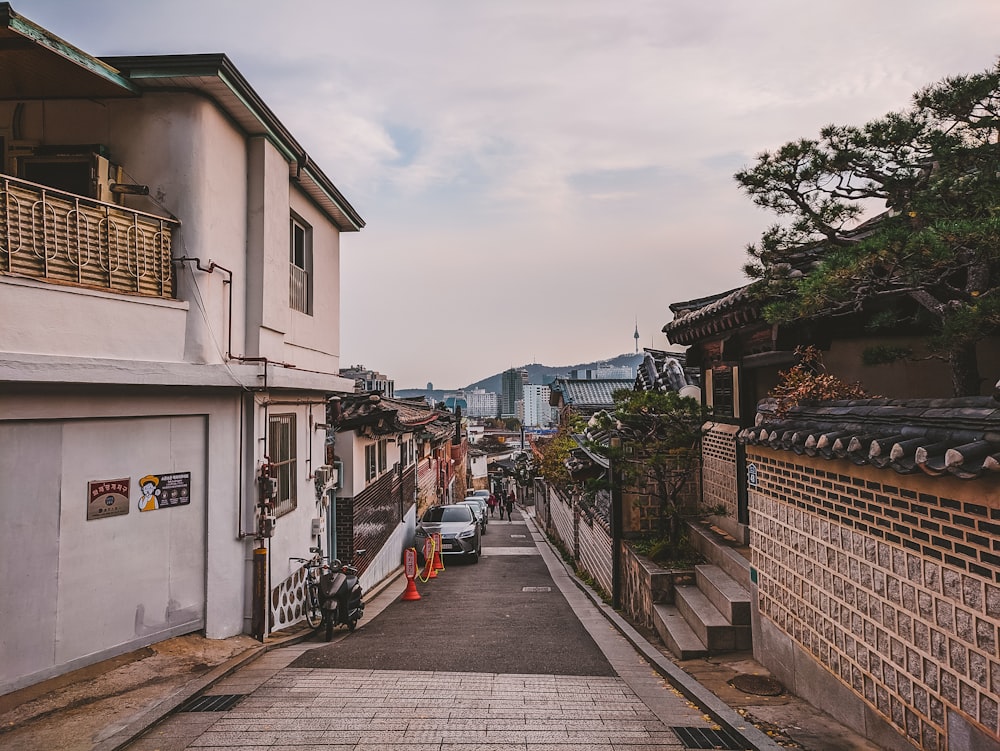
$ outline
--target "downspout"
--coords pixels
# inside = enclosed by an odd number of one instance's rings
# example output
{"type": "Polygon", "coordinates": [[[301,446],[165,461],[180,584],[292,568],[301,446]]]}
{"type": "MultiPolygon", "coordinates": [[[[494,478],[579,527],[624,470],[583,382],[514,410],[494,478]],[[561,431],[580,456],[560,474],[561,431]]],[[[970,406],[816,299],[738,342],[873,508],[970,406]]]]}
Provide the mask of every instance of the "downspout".
{"type": "Polygon", "coordinates": [[[233,317],[233,272],[229,269],[209,260],[208,266],[203,266],[201,258],[184,256],[179,258],[173,259],[173,263],[193,263],[198,270],[210,274],[218,270],[228,275],[222,282],[228,287],[227,303],[228,307],[227,336],[227,345],[226,358],[245,363],[251,363],[255,362],[263,364],[263,385],[255,389],[266,391],[268,387],[267,379],[268,375],[267,368],[268,364],[280,365],[284,367],[295,368],[293,364],[281,362],[272,362],[266,357],[255,357],[235,355],[232,351],[233,317]]]}
{"type": "MultiPolygon", "coordinates": [[[[336,525],[337,519],[336,507],[337,499],[336,487],[343,481],[339,469],[337,482],[328,490],[329,503],[327,507],[327,550],[330,561],[338,557],[336,525]]],[[[330,426],[329,437],[329,451],[331,462],[335,461],[336,436],[342,413],[341,404],[341,397],[330,397],[328,404],[328,422],[330,426]]]]}

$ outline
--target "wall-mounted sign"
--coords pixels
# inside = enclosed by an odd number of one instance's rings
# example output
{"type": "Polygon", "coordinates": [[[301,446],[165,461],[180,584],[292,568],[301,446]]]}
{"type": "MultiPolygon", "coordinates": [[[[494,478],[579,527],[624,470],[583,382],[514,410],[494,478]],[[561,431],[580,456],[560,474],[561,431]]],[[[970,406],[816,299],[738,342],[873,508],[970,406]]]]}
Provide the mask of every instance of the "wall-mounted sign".
{"type": "Polygon", "coordinates": [[[131,478],[122,478],[113,480],[90,481],[88,485],[87,521],[129,514],[129,491],[131,483],[131,478]]]}
{"type": "Polygon", "coordinates": [[[149,474],[140,478],[138,483],[141,494],[137,504],[140,511],[148,511],[190,504],[190,471],[180,473],[149,474]]]}
{"type": "Polygon", "coordinates": [[[754,463],[747,463],[747,482],[749,487],[758,487],[758,469],[754,463]]]}

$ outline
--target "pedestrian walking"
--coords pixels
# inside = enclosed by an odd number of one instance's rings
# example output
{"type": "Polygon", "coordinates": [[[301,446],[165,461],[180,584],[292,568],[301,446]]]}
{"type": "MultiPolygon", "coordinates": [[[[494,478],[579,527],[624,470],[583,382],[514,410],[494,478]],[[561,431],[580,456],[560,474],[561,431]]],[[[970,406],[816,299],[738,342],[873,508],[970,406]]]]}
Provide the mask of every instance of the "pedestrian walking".
{"type": "Polygon", "coordinates": [[[499,517],[502,521],[504,517],[504,511],[505,509],[503,501],[498,500],[496,505],[499,511],[499,517]]]}
{"type": "Polygon", "coordinates": [[[489,495],[487,502],[490,514],[490,516],[492,519],[495,515],[496,508],[498,504],[497,498],[492,491],[489,495]]]}
{"type": "Polygon", "coordinates": [[[507,513],[508,521],[512,521],[512,512],[515,500],[515,495],[512,489],[508,495],[506,499],[506,509],[507,513]]]}

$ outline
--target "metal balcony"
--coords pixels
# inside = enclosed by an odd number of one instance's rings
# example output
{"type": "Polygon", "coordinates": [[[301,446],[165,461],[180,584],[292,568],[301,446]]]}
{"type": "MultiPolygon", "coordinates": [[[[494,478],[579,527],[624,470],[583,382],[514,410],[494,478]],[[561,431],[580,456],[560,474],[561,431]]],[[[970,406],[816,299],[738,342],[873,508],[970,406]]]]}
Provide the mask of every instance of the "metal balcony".
{"type": "Polygon", "coordinates": [[[0,175],[0,273],[117,293],[163,298],[174,297],[174,277],[171,259],[171,239],[180,222],[50,188],[6,175],[0,175]]]}

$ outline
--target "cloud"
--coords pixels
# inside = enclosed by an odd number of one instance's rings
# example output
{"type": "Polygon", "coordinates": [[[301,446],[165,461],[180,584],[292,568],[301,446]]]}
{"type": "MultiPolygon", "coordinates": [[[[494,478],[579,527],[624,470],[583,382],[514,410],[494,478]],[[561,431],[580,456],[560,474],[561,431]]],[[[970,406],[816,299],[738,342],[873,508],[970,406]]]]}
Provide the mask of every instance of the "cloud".
{"type": "Polygon", "coordinates": [[[788,0],[670,0],[508,0],[504,3],[394,0],[372,3],[287,0],[279,5],[251,0],[146,2],[26,0],[15,9],[93,55],[226,51],[255,89],[368,221],[363,233],[343,237],[343,356],[345,364],[363,362],[407,385],[461,386],[512,364],[575,362],[631,351],[636,316],[644,345],[666,343],[656,332],[671,319],[668,305],[742,284],[744,249],[772,220],[741,195],[731,176],[760,152],[796,138],[814,136],[826,123],[858,123],[906,106],[913,91],[947,75],[983,70],[996,60],[1000,5],[993,0],[851,0],[822,4],[788,0]]]}

